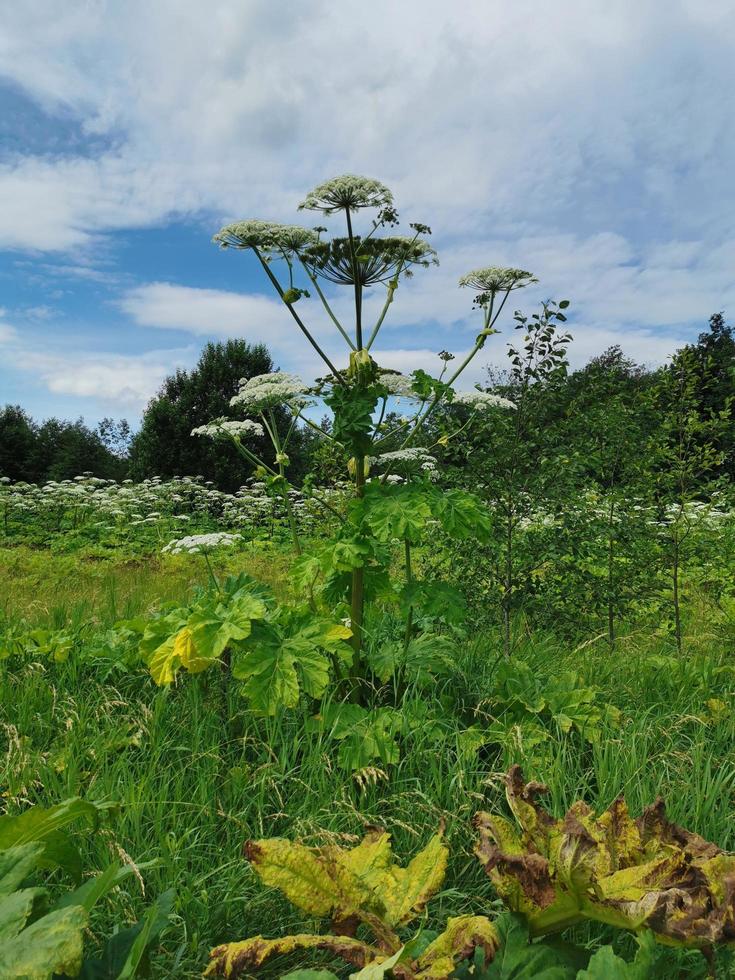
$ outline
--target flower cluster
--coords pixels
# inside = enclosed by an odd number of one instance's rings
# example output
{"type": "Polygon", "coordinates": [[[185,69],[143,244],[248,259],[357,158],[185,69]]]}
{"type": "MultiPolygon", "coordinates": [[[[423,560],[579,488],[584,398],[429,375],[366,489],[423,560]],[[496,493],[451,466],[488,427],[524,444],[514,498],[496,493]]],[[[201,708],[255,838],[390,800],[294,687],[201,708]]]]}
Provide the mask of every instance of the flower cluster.
{"type": "Polygon", "coordinates": [[[399,373],[389,372],[381,372],[379,380],[381,385],[385,387],[390,395],[399,398],[406,398],[421,399],[417,392],[413,390],[413,382],[411,378],[399,373]]]}
{"type": "Polygon", "coordinates": [[[471,287],[479,290],[484,294],[492,294],[514,290],[529,285],[538,281],[531,273],[520,269],[493,266],[474,270],[460,278],[459,283],[460,287],[471,287]]]}
{"type": "Polygon", "coordinates": [[[261,438],[264,434],[263,426],[259,423],[249,420],[240,421],[223,418],[218,418],[209,423],[194,428],[191,432],[191,436],[205,436],[213,438],[224,437],[241,438],[249,436],[261,438]]]}
{"type": "Polygon", "coordinates": [[[477,390],[463,392],[455,392],[452,403],[465,406],[475,411],[481,412],[485,412],[495,408],[517,409],[515,403],[507,399],[490,393],[477,390]]]}
{"type": "Polygon", "coordinates": [[[324,182],[311,191],[299,205],[299,210],[313,210],[328,214],[347,209],[354,211],[364,208],[380,208],[391,207],[393,203],[392,193],[385,185],[374,179],[356,175],[347,174],[336,177],[324,182]]]}
{"type": "Polygon", "coordinates": [[[224,227],[213,237],[213,241],[223,248],[254,249],[269,253],[293,254],[298,253],[307,247],[318,242],[318,236],[315,232],[300,226],[281,224],[255,219],[233,223],[224,227]]]}
{"type": "Polygon", "coordinates": [[[279,405],[288,405],[295,410],[299,410],[309,404],[306,394],[308,390],[304,382],[297,375],[275,372],[241,380],[239,393],[231,399],[230,404],[234,406],[242,406],[248,410],[261,412],[279,405]]]}
{"type": "Polygon", "coordinates": [[[171,541],[162,549],[162,553],[176,554],[205,554],[221,547],[232,547],[242,538],[241,534],[225,532],[214,532],[206,534],[192,535],[171,541]]]}
{"type": "Polygon", "coordinates": [[[355,281],[355,264],[360,282],[365,287],[390,280],[397,274],[411,275],[411,266],[417,265],[425,268],[432,264],[437,264],[436,251],[423,239],[398,236],[362,238],[355,235],[352,240],[345,238],[335,238],[309,247],[304,254],[304,261],[313,269],[314,273],[331,282],[342,285],[352,285],[355,281]],[[357,262],[353,261],[353,248],[357,262]]]}
{"type": "Polygon", "coordinates": [[[390,452],[386,452],[370,459],[372,463],[386,470],[418,470],[430,473],[436,470],[436,459],[423,447],[410,447],[390,452]]]}

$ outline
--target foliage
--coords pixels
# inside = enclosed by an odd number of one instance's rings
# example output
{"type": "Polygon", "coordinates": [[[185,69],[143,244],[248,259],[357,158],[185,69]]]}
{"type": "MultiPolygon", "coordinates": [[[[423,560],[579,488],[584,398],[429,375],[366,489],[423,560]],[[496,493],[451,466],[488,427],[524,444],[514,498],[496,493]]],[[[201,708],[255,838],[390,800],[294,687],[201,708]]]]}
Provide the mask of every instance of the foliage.
{"type": "Polygon", "coordinates": [[[151,945],[168,923],[173,894],[168,893],[152,906],[144,921],[111,937],[100,959],[83,958],[84,935],[93,908],[107,893],[133,873],[131,868],[112,863],[104,871],[81,884],[81,859],[75,844],[63,828],[82,818],[97,823],[102,808],[75,797],[48,809],[33,807],[17,816],[0,816],[0,975],[9,980],[51,980],[52,976],[79,976],[86,980],[121,980],[135,977],[151,945]],[[79,886],[53,900],[47,888],[28,883],[38,869],[58,868],[69,873],[79,886]]]}
{"type": "Polygon", "coordinates": [[[576,802],[561,821],[553,819],[536,801],[549,790],[537,782],[525,784],[519,766],[510,769],[506,781],[508,802],[521,831],[504,818],[483,812],[475,818],[480,837],[476,852],[499,893],[512,909],[525,915],[532,936],[561,930],[586,918],[629,930],[651,929],[659,941],[698,948],[731,941],[735,935],[730,881],[735,873],[735,858],[697,835],[667,821],[662,800],[646,808],[642,816],[631,820],[623,797],[598,817],[584,802],[576,802]]]}
{"type": "Polygon", "coordinates": [[[245,845],[245,854],[263,883],[279,889],[293,904],[312,917],[332,919],[332,935],[301,934],[269,941],[259,937],[214,948],[206,975],[234,978],[258,968],[270,957],[303,949],[323,949],[359,968],[362,980],[383,977],[387,971],[406,980],[438,980],[451,976],[459,961],[470,958],[478,947],[489,961],[499,945],[494,927],[486,917],[466,915],[448,919],[445,932],[422,944],[420,937],[404,943],[397,932],[418,917],[441,886],[446,872],[447,850],[439,833],[404,868],[394,862],[389,834],[375,828],[353,849],[331,844],[317,849],[281,839],[250,841],[245,845]],[[371,942],[355,938],[359,926],[369,929],[371,942]]]}
{"type": "MultiPolygon", "coordinates": [[[[15,481],[37,482],[70,479],[85,472],[107,479],[126,476],[126,462],[109,443],[110,424],[93,431],[80,419],[74,422],[50,418],[39,425],[19,406],[6,405],[0,412],[0,476],[15,481]]],[[[124,419],[116,429],[117,435],[125,431],[127,424],[124,419]]]]}
{"type": "MultiPolygon", "coordinates": [[[[160,477],[165,479],[190,474],[214,481],[219,490],[234,492],[252,472],[244,466],[234,448],[191,437],[191,429],[228,414],[231,398],[237,394],[239,381],[273,370],[271,358],[264,344],[251,345],[242,340],[232,340],[221,343],[210,343],[205,346],[195,367],[189,371],[180,368],[165,380],[159,392],[146,408],[140,429],[133,438],[130,450],[131,475],[137,479],[160,477]]],[[[295,444],[291,455],[297,463],[298,449],[295,444]]]]}

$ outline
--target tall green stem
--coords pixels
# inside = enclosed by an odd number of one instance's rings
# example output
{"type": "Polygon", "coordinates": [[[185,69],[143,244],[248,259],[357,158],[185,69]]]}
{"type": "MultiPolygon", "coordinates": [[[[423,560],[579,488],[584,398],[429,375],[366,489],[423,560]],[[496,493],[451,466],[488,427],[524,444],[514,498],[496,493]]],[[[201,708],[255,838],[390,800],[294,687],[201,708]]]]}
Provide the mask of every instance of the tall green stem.
{"type": "Polygon", "coordinates": [[[282,449],[278,434],[276,422],[272,412],[270,412],[270,421],[269,432],[273,441],[276,452],[278,469],[279,475],[282,480],[282,489],[281,491],[286,510],[295,551],[298,556],[302,554],[295,517],[289,494],[289,484],[286,479],[285,468],[282,458],[282,449]]]}
{"type": "Polygon", "coordinates": [[[359,265],[355,250],[350,210],[348,207],[346,210],[346,218],[351,259],[354,284],[355,312],[355,344],[357,350],[361,350],[363,346],[362,335],[362,290],[359,272],[359,265]]]}
{"type": "Polygon", "coordinates": [[[341,384],[345,383],[335,367],[319,345],[294,309],[292,303],[287,303],[284,298],[284,293],[278,281],[267,263],[263,258],[258,249],[253,249],[261,264],[272,284],[287,307],[293,318],[308,341],[330,370],[335,379],[341,384]]]}

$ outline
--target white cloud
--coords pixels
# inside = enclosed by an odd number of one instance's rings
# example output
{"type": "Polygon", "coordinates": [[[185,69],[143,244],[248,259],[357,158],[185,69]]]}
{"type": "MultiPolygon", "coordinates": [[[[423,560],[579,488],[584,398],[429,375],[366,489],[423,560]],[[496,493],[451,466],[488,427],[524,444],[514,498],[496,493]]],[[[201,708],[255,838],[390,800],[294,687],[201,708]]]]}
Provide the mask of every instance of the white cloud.
{"type": "Polygon", "coordinates": [[[7,344],[15,340],[17,334],[15,328],[8,324],[0,322],[0,344],[7,344]]]}
{"type": "Polygon", "coordinates": [[[37,350],[19,349],[15,351],[15,362],[19,369],[35,374],[52,394],[75,396],[91,400],[103,410],[140,412],[165,378],[177,368],[190,366],[196,355],[192,349],[161,350],[148,352],[138,355],[126,355],[111,353],[86,354],[81,352],[42,352],[37,350]]]}
{"type": "MultiPolygon", "coordinates": [[[[735,7],[727,0],[672,0],[664,14],[655,2],[578,0],[542,5],[535,0],[373,1],[344,0],[337,10],[325,0],[283,8],[263,0],[188,0],[73,5],[56,0],[17,0],[6,13],[0,38],[0,75],[18,85],[47,111],[92,137],[89,150],[41,155],[6,155],[0,164],[0,247],[58,254],[54,266],[39,263],[36,272],[124,289],[119,270],[98,260],[106,234],[194,217],[214,230],[220,221],[253,215],[292,220],[303,192],[323,177],[348,170],[374,174],[393,187],[402,215],[432,224],[442,264],[400,287],[381,341],[386,365],[435,364],[433,346],[466,351],[476,330],[470,292],[457,289],[458,276],[477,265],[504,263],[531,269],[541,280],[540,286],[510,300],[507,312],[550,296],[572,300],[574,361],[616,342],[642,361],[660,361],[714,310],[735,306],[735,248],[730,219],[735,132],[735,59],[735,7]]],[[[122,292],[121,307],[139,326],[266,342],[280,365],[312,376],[321,368],[281,305],[273,297],[153,281],[122,292]]],[[[154,357],[138,365],[145,381],[135,382],[135,364],[118,362],[127,397],[140,399],[158,364],[154,357]]],[[[333,357],[338,357],[317,302],[302,301],[333,357]]],[[[96,362],[88,361],[85,381],[49,379],[95,393],[96,362]]],[[[489,343],[486,357],[501,358],[511,324],[504,320],[504,336],[489,343]]]]}
{"type": "Polygon", "coordinates": [[[244,294],[221,290],[189,287],[163,282],[156,282],[134,288],[126,293],[119,305],[139,325],[157,328],[183,330],[198,335],[246,338],[279,342],[292,332],[288,314],[281,302],[264,295],[244,294]]]}
{"type": "Polygon", "coordinates": [[[214,0],[206,6],[172,0],[83,6],[19,0],[5,17],[0,68],[51,112],[62,110],[77,118],[82,129],[108,142],[92,156],[18,157],[0,168],[0,188],[6,203],[0,223],[0,241],[20,247],[58,249],[78,247],[103,231],[159,223],[172,214],[263,212],[285,217],[309,184],[333,172],[358,169],[385,177],[419,218],[435,223],[439,236],[482,234],[489,225],[507,235],[545,226],[619,229],[621,224],[665,226],[716,234],[729,226],[720,202],[729,196],[735,108],[726,95],[735,80],[731,48],[735,35],[735,11],[724,4],[708,17],[692,2],[673,0],[663,17],[657,4],[579,0],[544,5],[532,0],[461,0],[450,7],[439,0],[344,2],[337,13],[326,0],[284,11],[266,0],[214,0]]]}

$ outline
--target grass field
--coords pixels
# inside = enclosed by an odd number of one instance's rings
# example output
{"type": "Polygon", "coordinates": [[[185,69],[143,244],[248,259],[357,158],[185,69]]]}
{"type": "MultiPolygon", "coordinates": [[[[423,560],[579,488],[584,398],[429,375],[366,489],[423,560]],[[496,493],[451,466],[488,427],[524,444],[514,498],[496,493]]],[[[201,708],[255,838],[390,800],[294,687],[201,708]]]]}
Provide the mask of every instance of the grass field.
{"type": "MultiPolygon", "coordinates": [[[[154,960],[155,976],[198,977],[212,945],[252,935],[299,931],[305,924],[275,890],[262,887],[241,856],[242,842],[248,837],[297,836],[311,842],[357,840],[365,824],[382,824],[393,834],[396,854],[410,856],[444,820],[452,855],[449,878],[431,914],[485,913],[498,905],[491,886],[472,854],[471,816],[479,809],[503,809],[502,773],[512,761],[522,761],[527,775],[549,784],[551,806],[558,815],[578,797],[604,808],[623,792],[634,814],[660,795],[666,799],[671,818],[726,848],[734,848],[735,720],[731,708],[735,678],[729,637],[708,627],[708,607],[702,603],[687,654],[677,659],[668,642],[643,635],[624,636],[612,654],[601,641],[572,646],[549,635],[530,635],[517,654],[543,686],[570,668],[598,690],[598,703],[620,709],[619,721],[604,717],[594,742],[547,720],[541,745],[525,745],[523,725],[512,728],[507,745],[462,752],[457,733],[468,725],[488,722],[496,689],[497,637],[481,635],[457,651],[456,671],[435,694],[463,707],[438,735],[428,724],[401,738],[401,761],[356,777],[337,763],[334,744],[305,724],[305,707],[264,720],[253,716],[223,671],[184,677],[170,689],[155,688],[147,672],[71,657],[65,664],[29,659],[0,672],[0,702],[7,747],[1,779],[10,813],[33,802],[46,805],[76,794],[121,805],[108,827],[85,842],[86,867],[94,870],[116,855],[136,864],[158,863],[124,885],[95,913],[94,935],[109,935],[115,923],[136,918],[149,898],[172,886],[176,889],[176,915],[154,960]]],[[[103,628],[175,597],[207,575],[197,557],[120,561],[15,548],[0,554],[0,593],[7,620],[54,626],[90,618],[103,628]]],[[[261,547],[228,558],[229,569],[245,570],[284,591],[287,554],[261,547]]],[[[661,975],[706,976],[705,963],[699,954],[661,953],[661,975]]],[[[592,944],[613,937],[600,931],[578,931],[577,938],[592,944]]],[[[629,948],[631,940],[617,934],[617,948],[629,948]]]]}

